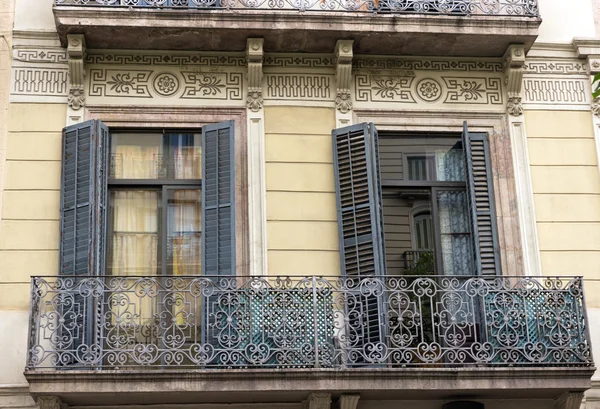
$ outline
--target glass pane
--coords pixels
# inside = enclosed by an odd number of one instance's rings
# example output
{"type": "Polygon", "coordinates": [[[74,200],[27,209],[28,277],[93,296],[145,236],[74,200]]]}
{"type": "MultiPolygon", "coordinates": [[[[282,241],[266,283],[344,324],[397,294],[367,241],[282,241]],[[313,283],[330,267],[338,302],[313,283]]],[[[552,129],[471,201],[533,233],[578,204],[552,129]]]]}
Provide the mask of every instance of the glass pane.
{"type": "Polygon", "coordinates": [[[380,136],[379,141],[381,179],[387,180],[428,181],[465,181],[465,159],[462,144],[460,137],[438,136],[425,136],[421,137],[411,136],[406,137],[396,136],[380,136]]]}
{"type": "Polygon", "coordinates": [[[383,206],[387,275],[426,275],[435,273],[433,229],[431,213],[431,195],[428,189],[395,188],[383,190],[383,206]]]}
{"type": "Polygon", "coordinates": [[[200,190],[169,190],[168,195],[168,205],[167,222],[168,226],[167,241],[167,273],[174,275],[201,275],[201,195],[200,190]]]}
{"type": "Polygon", "coordinates": [[[449,190],[445,191],[438,191],[437,199],[440,225],[442,260],[445,275],[474,275],[475,271],[473,265],[474,257],[471,230],[471,224],[466,191],[449,190]]]}
{"type": "Polygon", "coordinates": [[[159,274],[160,270],[158,259],[160,201],[160,193],[156,191],[145,191],[141,190],[127,191],[110,191],[110,202],[112,218],[112,233],[110,242],[112,246],[110,253],[109,274],[132,276],[155,275],[159,274]]]}
{"type": "Polygon", "coordinates": [[[171,152],[171,168],[175,179],[200,179],[202,175],[201,134],[180,134],[168,134],[171,152]]]}
{"type": "Polygon", "coordinates": [[[166,177],[166,170],[163,164],[163,136],[160,134],[112,134],[111,151],[110,178],[121,179],[154,179],[166,177]]]}

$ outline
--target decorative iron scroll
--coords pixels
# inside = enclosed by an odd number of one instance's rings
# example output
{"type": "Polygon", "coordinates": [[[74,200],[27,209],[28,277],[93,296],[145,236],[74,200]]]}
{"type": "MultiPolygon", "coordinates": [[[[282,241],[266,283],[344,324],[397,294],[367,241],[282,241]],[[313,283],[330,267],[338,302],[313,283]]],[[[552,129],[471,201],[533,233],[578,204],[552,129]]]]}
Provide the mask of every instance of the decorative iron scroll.
{"type": "Polygon", "coordinates": [[[27,362],[27,370],[120,369],[150,367],[173,368],[328,368],[429,366],[593,366],[581,278],[443,277],[402,276],[377,278],[269,277],[108,277],[32,277],[31,328],[27,362]],[[364,343],[364,334],[373,318],[380,320],[380,338],[364,343]]]}
{"type": "Polygon", "coordinates": [[[446,14],[451,15],[502,15],[535,17],[539,16],[537,0],[55,0],[55,5],[77,6],[142,7],[167,8],[185,8],[192,9],[215,8],[240,9],[286,9],[304,11],[310,10],[331,11],[361,11],[383,13],[446,14]]]}

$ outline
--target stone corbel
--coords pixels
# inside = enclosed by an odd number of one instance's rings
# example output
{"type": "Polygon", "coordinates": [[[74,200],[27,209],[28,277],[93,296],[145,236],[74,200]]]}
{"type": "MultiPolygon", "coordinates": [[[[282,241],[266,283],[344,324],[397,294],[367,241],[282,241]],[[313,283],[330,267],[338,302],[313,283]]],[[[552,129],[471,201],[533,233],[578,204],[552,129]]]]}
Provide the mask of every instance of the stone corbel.
{"type": "Polygon", "coordinates": [[[340,112],[345,114],[352,109],[352,99],[350,89],[352,78],[353,41],[354,40],[338,40],[335,48],[336,70],[336,107],[340,112]]]}
{"type": "Polygon", "coordinates": [[[55,396],[39,396],[36,403],[40,409],[68,409],[68,405],[62,402],[59,397],[55,396]]]}
{"type": "Polygon", "coordinates": [[[565,393],[555,400],[555,409],[579,409],[581,405],[582,400],[584,396],[584,392],[568,392],[570,393],[565,393]]]}
{"type": "Polygon", "coordinates": [[[525,59],[525,52],[524,45],[520,44],[514,44],[509,46],[504,56],[506,63],[505,68],[506,82],[508,94],[507,111],[508,114],[514,116],[519,116],[523,114],[522,97],[523,79],[525,59]]]}
{"type": "Polygon", "coordinates": [[[331,403],[332,401],[330,393],[312,393],[308,398],[305,405],[306,409],[331,409],[331,403]]]}
{"type": "Polygon", "coordinates": [[[84,80],[84,61],[86,49],[84,36],[80,34],[72,34],[67,36],[68,40],[68,49],[67,47],[69,70],[69,86],[68,105],[72,110],[77,111],[85,105],[84,80]]]}
{"type": "Polygon", "coordinates": [[[247,108],[254,112],[260,111],[263,107],[262,83],[263,71],[263,60],[264,54],[263,47],[264,39],[260,38],[248,38],[246,52],[248,68],[248,87],[247,108]]]}
{"type": "MultiPolygon", "coordinates": [[[[573,39],[573,46],[578,54],[578,58],[586,60],[587,68],[589,73],[592,77],[600,72],[600,39],[573,39]]],[[[591,108],[593,115],[600,118],[600,96],[592,101],[591,108]]]]}
{"type": "Polygon", "coordinates": [[[337,409],[356,409],[360,396],[359,394],[342,394],[339,398],[337,402],[337,409]]]}

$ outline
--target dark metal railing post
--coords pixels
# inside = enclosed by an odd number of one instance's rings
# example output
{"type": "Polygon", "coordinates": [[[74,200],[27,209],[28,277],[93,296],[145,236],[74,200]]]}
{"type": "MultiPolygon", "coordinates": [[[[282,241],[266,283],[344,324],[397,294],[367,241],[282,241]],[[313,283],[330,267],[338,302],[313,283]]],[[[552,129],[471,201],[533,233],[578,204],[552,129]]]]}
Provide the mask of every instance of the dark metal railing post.
{"type": "Polygon", "coordinates": [[[312,277],[313,313],[314,340],[315,356],[315,366],[316,368],[320,367],[319,363],[318,336],[318,309],[317,305],[316,284],[316,276],[312,277]]]}

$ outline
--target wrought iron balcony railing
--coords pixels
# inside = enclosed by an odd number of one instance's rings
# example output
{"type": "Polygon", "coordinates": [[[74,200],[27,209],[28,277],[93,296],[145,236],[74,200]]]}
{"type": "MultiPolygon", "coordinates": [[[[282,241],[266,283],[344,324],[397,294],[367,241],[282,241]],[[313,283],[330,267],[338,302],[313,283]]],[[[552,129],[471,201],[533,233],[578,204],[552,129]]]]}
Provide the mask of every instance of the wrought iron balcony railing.
{"type": "Polygon", "coordinates": [[[538,11],[537,0],[389,0],[55,0],[55,6],[98,6],[130,8],[181,9],[208,9],[212,8],[237,9],[290,10],[343,11],[411,14],[478,15],[497,15],[535,17],[539,15],[538,11]]]}
{"type": "Polygon", "coordinates": [[[331,368],[433,366],[593,366],[581,278],[502,278],[413,276],[370,278],[276,277],[107,277],[34,277],[32,281],[30,334],[27,365],[29,371],[82,369],[199,368],[331,368]]]}

